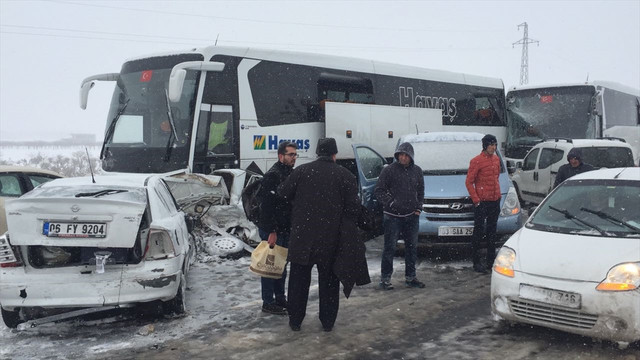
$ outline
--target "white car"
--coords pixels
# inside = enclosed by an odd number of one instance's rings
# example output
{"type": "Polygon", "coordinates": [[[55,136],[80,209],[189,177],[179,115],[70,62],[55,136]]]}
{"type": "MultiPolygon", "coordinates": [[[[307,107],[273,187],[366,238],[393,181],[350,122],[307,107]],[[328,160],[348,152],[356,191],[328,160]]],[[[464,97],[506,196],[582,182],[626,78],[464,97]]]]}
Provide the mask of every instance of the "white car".
{"type": "Polygon", "coordinates": [[[6,206],[9,231],[0,238],[0,302],[4,323],[11,328],[34,317],[40,308],[95,308],[111,306],[127,306],[159,300],[163,302],[165,312],[183,313],[185,309],[186,276],[194,249],[184,213],[180,211],[162,176],[142,174],[99,175],[94,183],[91,177],[58,179],[44,184],[19,198],[8,202],[6,206]]]}
{"type": "Polygon", "coordinates": [[[570,150],[575,147],[580,149],[582,153],[582,160],[597,169],[603,167],[610,168],[634,166],[634,158],[632,147],[621,139],[614,138],[594,139],[569,139],[559,138],[545,141],[538,144],[529,151],[521,163],[517,162],[517,168],[511,177],[522,205],[526,202],[536,204],[540,203],[553,188],[556,175],[560,166],[568,163],[567,155],[570,150]]]}
{"type": "Polygon", "coordinates": [[[640,168],[601,169],[577,175],[567,180],[552,192],[532,214],[522,229],[513,235],[499,251],[493,267],[491,282],[491,297],[492,311],[496,319],[538,325],[592,337],[606,339],[624,344],[640,340],[640,168]]]}

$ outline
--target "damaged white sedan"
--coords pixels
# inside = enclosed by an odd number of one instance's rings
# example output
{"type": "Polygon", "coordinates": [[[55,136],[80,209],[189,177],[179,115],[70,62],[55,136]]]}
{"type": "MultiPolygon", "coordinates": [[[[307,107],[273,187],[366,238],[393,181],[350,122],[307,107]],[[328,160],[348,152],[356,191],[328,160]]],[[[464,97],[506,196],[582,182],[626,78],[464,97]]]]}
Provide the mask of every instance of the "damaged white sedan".
{"type": "Polygon", "coordinates": [[[0,301],[3,321],[10,328],[38,316],[41,309],[64,308],[71,310],[130,306],[136,304],[161,300],[166,313],[181,313],[185,311],[186,276],[194,248],[185,216],[178,206],[162,176],[138,174],[100,175],[94,183],[91,177],[54,180],[7,204],[8,232],[0,237],[0,301]]]}

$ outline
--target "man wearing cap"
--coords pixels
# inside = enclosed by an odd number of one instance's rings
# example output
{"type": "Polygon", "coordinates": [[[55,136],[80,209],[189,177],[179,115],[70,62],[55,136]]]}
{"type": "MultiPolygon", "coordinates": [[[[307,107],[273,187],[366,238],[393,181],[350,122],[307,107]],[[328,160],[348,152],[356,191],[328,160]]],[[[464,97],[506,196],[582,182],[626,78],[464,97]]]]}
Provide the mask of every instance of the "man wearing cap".
{"type": "Polygon", "coordinates": [[[488,134],[482,138],[483,152],[471,159],[465,183],[474,205],[474,226],[472,238],[472,255],[474,271],[485,274],[487,273],[487,267],[491,267],[495,259],[495,245],[497,224],[500,208],[501,191],[499,182],[500,166],[499,156],[495,154],[497,147],[497,140],[494,135],[488,134]],[[483,265],[480,260],[479,248],[483,238],[487,243],[487,266],[483,265]]]}
{"type": "Polygon", "coordinates": [[[379,177],[374,194],[383,205],[383,223],[385,231],[384,238],[384,246],[381,263],[381,280],[378,288],[385,290],[390,290],[394,288],[391,282],[391,278],[393,271],[393,259],[398,239],[402,236],[405,246],[405,283],[407,287],[418,288],[424,288],[425,284],[416,278],[417,244],[418,236],[419,216],[421,212],[424,196],[424,181],[422,169],[413,163],[414,149],[410,143],[405,142],[399,145],[394,155],[396,161],[383,169],[379,177]]]}
{"type": "Polygon", "coordinates": [[[324,331],[331,331],[336,320],[339,307],[339,298],[340,282],[332,269],[340,239],[340,227],[343,217],[356,221],[360,210],[356,177],[345,168],[335,163],[337,148],[336,140],[332,138],[319,139],[316,151],[318,158],[314,161],[297,167],[291,174],[278,188],[278,194],[292,203],[291,230],[289,241],[288,259],[290,266],[288,289],[288,308],[290,329],[298,332],[305,316],[313,265],[317,265],[319,292],[319,315],[324,331]]]}
{"type": "Polygon", "coordinates": [[[582,162],[582,154],[580,149],[574,147],[568,152],[567,159],[568,163],[563,165],[560,167],[556,176],[554,184],[554,188],[559,185],[567,179],[575,175],[585,172],[589,171],[594,170],[593,166],[589,164],[582,162]]]}
{"type": "MultiPolygon", "coordinates": [[[[270,246],[278,245],[287,248],[291,224],[291,203],[277,195],[277,188],[292,172],[297,156],[297,147],[295,143],[287,141],[282,141],[277,148],[278,160],[263,176],[261,188],[259,194],[261,200],[260,205],[260,213],[257,225],[261,239],[268,241],[270,246]]],[[[263,302],[262,307],[262,312],[278,315],[287,315],[287,303],[285,293],[286,267],[280,279],[261,277],[262,298],[263,302]]]]}

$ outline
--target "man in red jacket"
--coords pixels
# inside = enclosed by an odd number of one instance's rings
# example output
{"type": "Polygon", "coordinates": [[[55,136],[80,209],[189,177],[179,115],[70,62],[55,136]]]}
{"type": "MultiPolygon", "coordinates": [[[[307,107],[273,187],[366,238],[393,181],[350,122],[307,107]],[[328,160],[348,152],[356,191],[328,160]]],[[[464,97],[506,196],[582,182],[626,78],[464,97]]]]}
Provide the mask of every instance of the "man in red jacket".
{"type": "Polygon", "coordinates": [[[499,157],[495,154],[497,147],[497,140],[495,136],[488,134],[482,138],[483,152],[471,159],[465,183],[474,205],[474,227],[472,239],[472,255],[474,271],[485,274],[487,273],[487,267],[491,267],[495,259],[495,246],[496,230],[500,207],[501,194],[499,181],[500,167],[499,157]],[[481,263],[479,251],[480,243],[484,238],[487,242],[487,263],[486,267],[481,263]]]}

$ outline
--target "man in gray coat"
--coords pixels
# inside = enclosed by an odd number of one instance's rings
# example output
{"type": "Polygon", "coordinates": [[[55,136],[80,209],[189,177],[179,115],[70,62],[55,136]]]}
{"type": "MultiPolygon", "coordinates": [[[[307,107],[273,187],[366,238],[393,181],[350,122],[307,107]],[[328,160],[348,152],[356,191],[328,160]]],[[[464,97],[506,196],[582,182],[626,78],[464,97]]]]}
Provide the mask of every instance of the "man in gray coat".
{"type": "Polygon", "coordinates": [[[384,238],[384,246],[381,265],[381,280],[378,288],[385,290],[392,290],[393,286],[390,280],[393,272],[393,260],[397,241],[401,235],[405,245],[405,282],[407,287],[418,288],[424,288],[425,284],[416,279],[417,244],[418,236],[419,216],[421,212],[424,196],[424,181],[422,169],[413,163],[414,150],[411,144],[406,142],[399,145],[394,155],[396,161],[383,169],[379,177],[375,191],[375,196],[383,205],[384,218],[383,222],[385,231],[384,238]]]}
{"type": "Polygon", "coordinates": [[[325,331],[331,331],[338,314],[340,282],[332,270],[341,238],[340,228],[343,220],[347,218],[355,222],[360,211],[356,177],[345,168],[335,163],[337,148],[336,140],[332,138],[319,139],[316,152],[318,156],[317,160],[297,167],[291,174],[278,188],[278,194],[292,203],[291,231],[289,240],[288,259],[290,266],[288,289],[288,308],[290,328],[294,331],[299,331],[306,312],[312,269],[316,264],[318,272],[319,296],[319,317],[325,331]]]}

